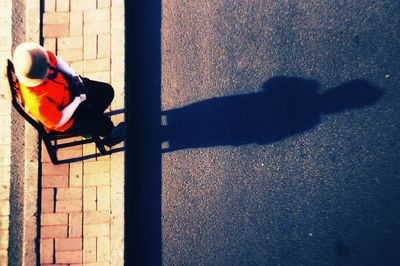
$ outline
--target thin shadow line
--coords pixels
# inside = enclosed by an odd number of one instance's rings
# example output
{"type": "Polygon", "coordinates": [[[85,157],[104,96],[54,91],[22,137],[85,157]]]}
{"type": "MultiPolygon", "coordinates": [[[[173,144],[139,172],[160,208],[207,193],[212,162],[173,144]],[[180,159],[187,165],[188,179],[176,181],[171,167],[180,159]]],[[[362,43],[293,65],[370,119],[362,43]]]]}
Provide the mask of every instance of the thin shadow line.
{"type": "Polygon", "coordinates": [[[125,147],[121,147],[121,148],[112,149],[108,151],[104,154],[96,153],[88,155],[77,157],[65,159],[59,160],[59,163],[68,163],[77,162],[85,160],[99,157],[103,156],[125,151],[125,147]]]}
{"type": "Polygon", "coordinates": [[[107,112],[103,113],[106,114],[104,115],[111,116],[119,114],[125,113],[125,109],[117,109],[119,110],[114,110],[107,112]]]}

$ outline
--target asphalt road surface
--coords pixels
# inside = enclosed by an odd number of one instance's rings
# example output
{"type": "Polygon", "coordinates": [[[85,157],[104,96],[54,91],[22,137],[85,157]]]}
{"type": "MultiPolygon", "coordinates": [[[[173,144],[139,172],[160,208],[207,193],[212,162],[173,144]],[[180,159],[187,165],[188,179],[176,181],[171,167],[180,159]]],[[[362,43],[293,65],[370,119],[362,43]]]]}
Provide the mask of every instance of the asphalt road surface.
{"type": "Polygon", "coordinates": [[[400,265],[400,141],[399,136],[400,70],[400,2],[392,0],[380,1],[289,1],[253,0],[185,1],[170,0],[162,2],[162,79],[161,102],[163,119],[162,138],[162,260],[165,265],[400,265]]]}

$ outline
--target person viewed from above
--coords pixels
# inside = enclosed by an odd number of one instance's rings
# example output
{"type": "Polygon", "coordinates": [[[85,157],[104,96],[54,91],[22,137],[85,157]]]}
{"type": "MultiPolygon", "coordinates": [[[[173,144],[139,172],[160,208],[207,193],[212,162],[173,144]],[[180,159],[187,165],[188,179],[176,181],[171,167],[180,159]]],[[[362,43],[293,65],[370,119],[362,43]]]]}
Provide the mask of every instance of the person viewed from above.
{"type": "Polygon", "coordinates": [[[20,84],[21,94],[26,110],[43,125],[46,131],[52,131],[70,133],[81,135],[100,136],[104,137],[103,141],[106,146],[110,147],[122,141],[125,136],[125,121],[115,127],[110,118],[103,113],[111,103],[114,96],[114,91],[111,85],[106,83],[90,80],[86,78],[81,78],[61,57],[54,55],[51,51],[47,51],[41,46],[32,42],[24,42],[15,49],[13,56],[13,61],[15,72],[20,84]]]}

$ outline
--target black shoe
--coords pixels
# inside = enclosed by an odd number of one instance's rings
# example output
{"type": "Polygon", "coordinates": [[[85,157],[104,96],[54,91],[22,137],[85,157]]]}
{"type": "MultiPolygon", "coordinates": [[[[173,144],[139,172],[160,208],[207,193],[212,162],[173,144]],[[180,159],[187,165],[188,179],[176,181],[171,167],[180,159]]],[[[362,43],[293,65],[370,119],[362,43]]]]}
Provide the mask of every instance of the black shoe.
{"type": "Polygon", "coordinates": [[[108,147],[110,148],[115,145],[121,142],[125,139],[126,131],[126,124],[125,122],[121,122],[115,127],[113,129],[111,133],[103,139],[103,144],[108,147]]]}

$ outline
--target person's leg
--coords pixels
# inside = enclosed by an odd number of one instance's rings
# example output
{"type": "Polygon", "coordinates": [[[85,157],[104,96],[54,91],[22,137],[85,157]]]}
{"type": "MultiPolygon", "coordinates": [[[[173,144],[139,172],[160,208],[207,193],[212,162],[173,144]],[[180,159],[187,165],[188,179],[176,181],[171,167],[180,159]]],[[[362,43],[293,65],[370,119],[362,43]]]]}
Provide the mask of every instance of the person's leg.
{"type": "Polygon", "coordinates": [[[96,135],[104,137],[109,136],[114,128],[114,126],[110,118],[102,113],[96,112],[87,108],[81,108],[76,111],[74,116],[75,120],[71,127],[65,131],[68,133],[72,133],[82,135],[96,135]]]}
{"type": "Polygon", "coordinates": [[[93,108],[99,112],[103,113],[110,105],[114,97],[114,91],[111,85],[107,83],[100,82],[91,80],[86,78],[82,78],[84,84],[87,89],[87,97],[86,104],[93,107],[93,108]]]}
{"type": "Polygon", "coordinates": [[[87,89],[87,100],[80,105],[74,114],[75,120],[72,126],[66,131],[68,132],[83,135],[98,135],[104,137],[103,142],[105,145],[110,147],[124,140],[126,131],[124,121],[115,127],[109,117],[103,114],[103,113],[110,104],[114,96],[114,92],[112,86],[106,83],[91,80],[84,78],[83,79],[84,84],[87,89]]]}
{"type": "Polygon", "coordinates": [[[101,113],[91,111],[87,108],[80,108],[75,116],[75,120],[72,126],[68,129],[67,129],[66,133],[71,133],[81,135],[102,136],[104,145],[111,147],[119,143],[125,139],[126,127],[124,122],[119,123],[118,126],[115,127],[109,117],[101,113]]]}

